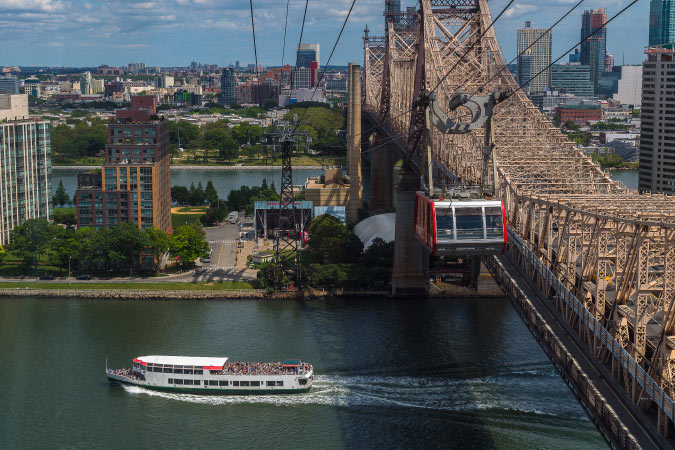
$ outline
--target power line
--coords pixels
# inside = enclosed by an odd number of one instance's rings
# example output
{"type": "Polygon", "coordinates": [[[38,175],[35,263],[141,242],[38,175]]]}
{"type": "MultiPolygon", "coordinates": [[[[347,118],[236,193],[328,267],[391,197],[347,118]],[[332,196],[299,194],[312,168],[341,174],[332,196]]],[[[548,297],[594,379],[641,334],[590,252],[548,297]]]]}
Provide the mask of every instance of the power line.
{"type": "Polygon", "coordinates": [[[462,55],[431,91],[432,94],[450,74],[462,61],[467,54],[474,48],[477,43],[481,42],[481,39],[493,26],[502,16],[515,0],[510,0],[509,2],[502,10],[498,15],[482,33],[475,39],[473,43],[462,55]]]}
{"type": "Polygon", "coordinates": [[[285,51],[286,42],[287,28],[288,20],[289,4],[290,0],[287,0],[286,7],[285,25],[282,52],[282,56],[281,65],[282,69],[284,67],[285,51]]]}
{"type": "MultiPolygon", "coordinates": [[[[344,20],[340,31],[337,37],[327,60],[323,70],[320,75],[318,80],[317,80],[315,88],[309,101],[312,101],[317,90],[325,74],[327,68],[339,42],[357,0],[353,0],[349,10],[344,20]]],[[[309,108],[309,107],[304,109],[303,114],[298,123],[294,129],[298,127],[304,118],[309,108]]]]}
{"type": "MultiPolygon", "coordinates": [[[[254,20],[253,5],[253,0],[250,0],[250,10],[251,20],[253,39],[254,48],[255,62],[255,66],[256,76],[258,83],[258,87],[259,85],[259,78],[258,65],[257,50],[255,32],[254,20]]],[[[258,99],[259,101],[259,97],[260,89],[258,89],[258,99]]]]}
{"type": "Polygon", "coordinates": [[[503,67],[496,72],[490,79],[481,86],[473,93],[471,97],[475,96],[477,94],[492,81],[498,77],[507,67],[515,61],[527,51],[535,44],[541,39],[549,33],[563,20],[572,12],[586,0],[580,0],[550,27],[536,39],[526,48],[521,52],[519,53],[510,61],[503,67]]]}
{"type": "Polygon", "coordinates": [[[524,86],[528,85],[531,81],[550,68],[554,64],[564,57],[578,46],[580,45],[602,29],[620,15],[640,0],[633,0],[616,14],[606,21],[602,26],[597,28],[569,49],[539,72],[506,96],[504,99],[505,100],[509,98],[519,91],[523,89],[523,85],[524,86]]]}

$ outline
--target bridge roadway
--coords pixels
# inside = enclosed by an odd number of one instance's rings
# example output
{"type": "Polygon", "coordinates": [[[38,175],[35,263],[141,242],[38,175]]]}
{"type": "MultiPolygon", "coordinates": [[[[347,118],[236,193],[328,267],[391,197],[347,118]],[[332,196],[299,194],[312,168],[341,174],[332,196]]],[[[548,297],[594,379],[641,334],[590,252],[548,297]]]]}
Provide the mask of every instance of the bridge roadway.
{"type": "Polygon", "coordinates": [[[635,448],[652,449],[669,448],[673,444],[660,435],[646,416],[627,396],[625,392],[612,377],[607,368],[594,357],[587,346],[578,338],[578,334],[563,319],[550,301],[546,301],[539,290],[531,282],[508,253],[500,256],[485,257],[484,262],[508,297],[561,376],[609,445],[614,448],[635,448]]]}

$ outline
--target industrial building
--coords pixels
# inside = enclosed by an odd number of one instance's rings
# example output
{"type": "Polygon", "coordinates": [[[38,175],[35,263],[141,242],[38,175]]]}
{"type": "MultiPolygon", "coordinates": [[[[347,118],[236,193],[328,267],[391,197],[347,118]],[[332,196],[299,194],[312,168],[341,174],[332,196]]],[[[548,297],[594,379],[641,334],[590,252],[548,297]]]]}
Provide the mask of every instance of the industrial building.
{"type": "Polygon", "coordinates": [[[590,78],[590,67],[579,64],[556,64],[551,67],[551,88],[568,94],[572,94],[578,97],[591,98],[594,94],[593,85],[590,78]]]}

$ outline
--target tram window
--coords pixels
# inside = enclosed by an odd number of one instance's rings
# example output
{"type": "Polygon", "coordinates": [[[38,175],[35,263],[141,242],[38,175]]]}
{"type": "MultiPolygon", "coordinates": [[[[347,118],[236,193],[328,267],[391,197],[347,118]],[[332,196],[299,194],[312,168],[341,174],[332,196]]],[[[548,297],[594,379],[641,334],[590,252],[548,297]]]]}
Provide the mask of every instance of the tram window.
{"type": "Polygon", "coordinates": [[[232,381],[232,385],[235,386],[239,386],[239,381],[232,381]]]}
{"type": "Polygon", "coordinates": [[[183,384],[183,380],[181,379],[174,379],[174,384],[181,385],[183,384]]]}
{"type": "Polygon", "coordinates": [[[455,216],[457,231],[457,240],[465,240],[484,239],[483,232],[482,208],[473,208],[459,207],[455,209],[455,216]]]}
{"type": "Polygon", "coordinates": [[[228,383],[230,382],[226,381],[219,381],[218,384],[219,382],[219,386],[228,386],[228,383]]]}
{"type": "Polygon", "coordinates": [[[499,239],[503,238],[503,216],[501,208],[497,207],[486,207],[485,211],[486,229],[487,239],[499,239]]]}
{"type": "Polygon", "coordinates": [[[436,208],[436,219],[437,237],[437,241],[450,240],[454,238],[453,233],[453,225],[452,208],[436,208]]]}

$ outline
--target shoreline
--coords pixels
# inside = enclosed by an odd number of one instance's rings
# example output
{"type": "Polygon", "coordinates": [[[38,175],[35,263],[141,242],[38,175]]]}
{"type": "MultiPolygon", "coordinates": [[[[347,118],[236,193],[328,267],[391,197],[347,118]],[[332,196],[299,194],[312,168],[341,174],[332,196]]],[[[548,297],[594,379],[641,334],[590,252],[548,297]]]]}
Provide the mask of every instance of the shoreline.
{"type": "MultiPolygon", "coordinates": [[[[282,166],[278,165],[262,166],[232,166],[228,165],[212,166],[188,165],[171,165],[170,170],[193,170],[218,171],[223,170],[227,171],[244,170],[281,170],[282,166]]],[[[99,169],[102,167],[100,166],[52,166],[52,171],[63,171],[67,170],[84,171],[99,169]]],[[[293,170],[322,170],[324,166],[293,166],[293,170]]]]}
{"type": "MultiPolygon", "coordinates": [[[[73,299],[124,300],[250,300],[254,299],[263,300],[291,300],[312,299],[357,298],[389,299],[393,298],[389,291],[327,291],[313,290],[298,292],[269,292],[265,290],[181,290],[177,291],[109,289],[44,289],[22,288],[2,288],[0,292],[0,298],[35,297],[43,297],[73,299]]],[[[456,298],[503,298],[504,294],[500,291],[476,291],[463,290],[455,291],[430,292],[426,298],[441,298],[450,300],[456,298]]]]}

